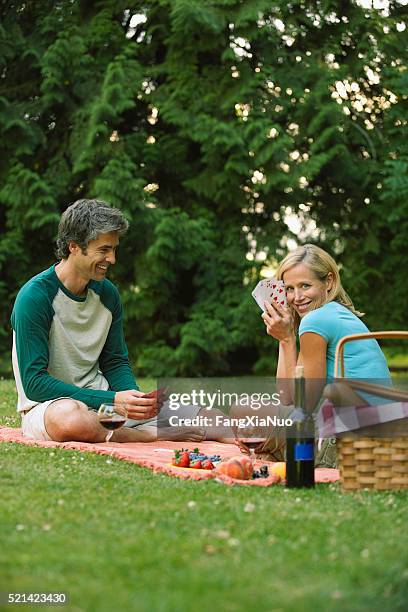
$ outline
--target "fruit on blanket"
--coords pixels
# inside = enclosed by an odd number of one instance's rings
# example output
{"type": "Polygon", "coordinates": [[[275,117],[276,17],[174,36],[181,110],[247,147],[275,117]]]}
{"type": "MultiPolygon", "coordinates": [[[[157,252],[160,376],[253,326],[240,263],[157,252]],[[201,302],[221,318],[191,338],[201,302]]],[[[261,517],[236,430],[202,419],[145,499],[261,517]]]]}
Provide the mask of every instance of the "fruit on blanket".
{"type": "Polygon", "coordinates": [[[174,457],[171,464],[178,467],[188,467],[198,469],[204,469],[211,470],[215,468],[213,461],[217,462],[221,459],[219,455],[208,456],[205,454],[200,452],[198,448],[196,448],[192,451],[183,448],[174,451],[174,457]]]}
{"type": "Polygon", "coordinates": [[[174,460],[173,458],[172,464],[179,467],[189,467],[190,463],[190,461],[189,452],[182,449],[181,451],[175,451],[174,456],[174,460]]]}
{"type": "Polygon", "coordinates": [[[263,465],[262,467],[261,465],[259,472],[260,472],[260,476],[265,478],[269,476],[269,472],[268,467],[267,465],[263,465]]]}
{"type": "Polygon", "coordinates": [[[270,473],[273,474],[278,475],[283,481],[286,477],[286,463],[284,462],[275,462],[270,468],[270,473]]]}
{"type": "Polygon", "coordinates": [[[223,462],[219,465],[217,469],[220,474],[226,475],[232,478],[243,480],[247,480],[252,479],[253,475],[253,467],[251,461],[248,457],[236,456],[223,462]]]}
{"type": "Polygon", "coordinates": [[[240,456],[240,461],[243,466],[245,470],[245,472],[248,476],[248,478],[251,478],[253,473],[253,464],[250,458],[246,456],[240,456]]]}
{"type": "Polygon", "coordinates": [[[190,462],[196,460],[200,460],[202,461],[208,459],[214,463],[220,461],[221,459],[220,455],[207,455],[203,453],[200,452],[199,449],[194,449],[194,451],[190,451],[189,454],[190,458],[190,462]]]}

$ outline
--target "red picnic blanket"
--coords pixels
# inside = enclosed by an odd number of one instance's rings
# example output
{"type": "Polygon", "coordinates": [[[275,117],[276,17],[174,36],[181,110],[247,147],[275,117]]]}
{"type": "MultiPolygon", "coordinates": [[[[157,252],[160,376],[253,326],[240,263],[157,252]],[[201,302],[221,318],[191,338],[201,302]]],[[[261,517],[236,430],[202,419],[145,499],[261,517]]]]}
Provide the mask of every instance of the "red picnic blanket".
{"type": "Polygon", "coordinates": [[[322,405],[317,415],[316,425],[320,437],[325,438],[352,431],[385,423],[396,422],[402,426],[404,422],[408,417],[408,402],[391,402],[379,405],[347,406],[335,406],[328,398],[322,405]]]}
{"type": "MultiPolygon", "coordinates": [[[[161,441],[146,443],[98,443],[39,441],[26,438],[22,434],[21,429],[5,427],[0,426],[0,442],[14,442],[26,445],[50,448],[59,448],[97,453],[134,463],[143,467],[183,479],[206,480],[215,478],[227,484],[236,484],[258,486],[270,486],[278,482],[273,474],[267,478],[247,481],[235,479],[209,471],[180,468],[171,465],[174,450],[182,447],[194,447],[197,443],[161,441]]],[[[236,445],[208,441],[199,444],[200,451],[208,455],[220,455],[223,460],[241,454],[236,445]]],[[[339,480],[339,473],[338,469],[318,468],[315,471],[315,482],[320,483],[334,482],[339,480]]],[[[271,462],[261,461],[259,464],[273,466],[271,462]]]]}

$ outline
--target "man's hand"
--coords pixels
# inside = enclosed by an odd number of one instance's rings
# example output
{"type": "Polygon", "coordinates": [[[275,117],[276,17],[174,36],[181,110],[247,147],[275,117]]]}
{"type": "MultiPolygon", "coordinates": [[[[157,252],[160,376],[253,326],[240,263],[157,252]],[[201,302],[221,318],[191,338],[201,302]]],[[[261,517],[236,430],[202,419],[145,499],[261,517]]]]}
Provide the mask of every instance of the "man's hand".
{"type": "Polygon", "coordinates": [[[151,392],[144,394],[144,397],[149,398],[154,397],[157,399],[158,409],[159,409],[163,406],[164,402],[168,400],[167,388],[162,388],[160,389],[151,391],[151,392]]]}
{"type": "Polygon", "coordinates": [[[151,418],[157,415],[158,407],[157,396],[147,397],[143,392],[135,390],[125,390],[127,391],[116,392],[114,402],[115,406],[119,408],[124,407],[127,412],[128,419],[142,420],[151,418]]]}

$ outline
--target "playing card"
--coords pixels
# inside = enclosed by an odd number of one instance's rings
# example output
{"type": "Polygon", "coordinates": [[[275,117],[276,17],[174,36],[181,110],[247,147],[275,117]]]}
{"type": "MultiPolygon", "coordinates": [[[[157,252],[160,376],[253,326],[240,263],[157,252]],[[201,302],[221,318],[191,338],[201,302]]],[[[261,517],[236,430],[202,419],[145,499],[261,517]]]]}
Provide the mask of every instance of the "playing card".
{"type": "Polygon", "coordinates": [[[160,410],[164,403],[168,398],[167,397],[167,393],[168,389],[163,387],[164,388],[157,389],[143,395],[142,397],[147,398],[157,398],[157,403],[159,411],[160,410]]]}
{"type": "Polygon", "coordinates": [[[264,302],[272,303],[273,300],[281,306],[285,307],[287,306],[286,293],[283,281],[272,278],[272,279],[263,280],[259,282],[251,294],[262,310],[265,311],[264,302]]]}
{"type": "Polygon", "coordinates": [[[283,280],[278,280],[272,279],[273,283],[272,292],[272,299],[276,301],[280,307],[286,307],[287,305],[286,291],[283,280]]]}
{"type": "Polygon", "coordinates": [[[265,311],[264,304],[264,302],[266,298],[266,292],[265,281],[260,281],[255,288],[252,293],[252,295],[259,306],[263,312],[265,311]]]}
{"type": "Polygon", "coordinates": [[[259,283],[258,284],[252,292],[252,295],[255,300],[261,309],[264,311],[264,303],[262,285],[259,283]]]}

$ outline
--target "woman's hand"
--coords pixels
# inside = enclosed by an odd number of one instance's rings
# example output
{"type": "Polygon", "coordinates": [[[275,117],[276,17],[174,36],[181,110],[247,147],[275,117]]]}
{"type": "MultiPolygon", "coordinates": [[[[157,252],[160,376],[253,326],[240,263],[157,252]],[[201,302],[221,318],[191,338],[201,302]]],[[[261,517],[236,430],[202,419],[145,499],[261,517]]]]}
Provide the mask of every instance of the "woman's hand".
{"type": "Polygon", "coordinates": [[[268,304],[270,303],[265,302],[266,311],[263,313],[262,317],[266,326],[267,333],[279,341],[286,342],[294,339],[293,317],[289,308],[280,306],[276,303],[268,304]]]}

